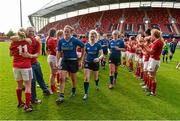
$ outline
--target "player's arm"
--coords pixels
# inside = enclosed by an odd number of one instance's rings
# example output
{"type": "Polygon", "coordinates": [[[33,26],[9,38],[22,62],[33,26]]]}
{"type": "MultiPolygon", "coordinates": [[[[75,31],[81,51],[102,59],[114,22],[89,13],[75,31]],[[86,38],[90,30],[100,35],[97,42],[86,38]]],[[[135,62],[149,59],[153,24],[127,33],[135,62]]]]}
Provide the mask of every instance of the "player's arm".
{"type": "Polygon", "coordinates": [[[125,51],[125,46],[123,41],[121,44],[122,45],[116,46],[115,45],[115,49],[119,51],[125,51]]]}
{"type": "Polygon", "coordinates": [[[24,53],[22,53],[22,56],[26,58],[36,58],[41,54],[39,53],[31,54],[28,52],[24,53]]]}
{"type": "Polygon", "coordinates": [[[58,51],[56,53],[57,60],[56,61],[56,66],[59,67],[60,65],[61,56],[62,52],[58,51]]]}
{"type": "Polygon", "coordinates": [[[103,51],[101,48],[100,53],[99,60],[102,60],[104,56],[103,51]]]}
{"type": "Polygon", "coordinates": [[[10,39],[12,42],[15,42],[20,40],[19,36],[17,35],[13,36],[11,36],[10,39]]]}
{"type": "Polygon", "coordinates": [[[117,46],[114,47],[114,48],[119,51],[125,51],[125,48],[121,48],[117,46]]]}
{"type": "MultiPolygon", "coordinates": [[[[13,36],[11,36],[10,39],[13,43],[14,42],[21,41],[22,39],[19,39],[21,38],[17,35],[13,36]]],[[[27,38],[23,39],[24,40],[28,42],[30,44],[32,44],[32,42],[30,38],[27,38]]]]}
{"type": "Polygon", "coordinates": [[[146,46],[142,45],[141,47],[148,53],[146,54],[154,54],[155,50],[153,49],[151,49],[146,46]]]}

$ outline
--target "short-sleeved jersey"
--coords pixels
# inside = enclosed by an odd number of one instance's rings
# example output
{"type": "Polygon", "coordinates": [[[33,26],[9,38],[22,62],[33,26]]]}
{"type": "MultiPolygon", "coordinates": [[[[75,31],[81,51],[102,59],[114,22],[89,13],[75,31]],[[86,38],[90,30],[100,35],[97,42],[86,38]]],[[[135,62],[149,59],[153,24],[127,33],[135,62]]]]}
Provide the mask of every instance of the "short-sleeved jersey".
{"type": "Polygon", "coordinates": [[[152,50],[156,51],[152,54],[150,54],[150,58],[152,58],[156,60],[160,60],[160,56],[163,48],[164,43],[159,39],[157,40],[156,40],[152,43],[151,47],[151,51],[152,50]]]}
{"type": "Polygon", "coordinates": [[[79,46],[82,48],[84,47],[84,43],[82,42],[78,39],[74,37],[72,37],[68,40],[63,39],[65,38],[60,39],[58,43],[58,51],[61,52],[61,51],[63,52],[63,56],[62,59],[67,60],[77,60],[77,55],[76,50],[78,45],[79,46]]]}
{"type": "Polygon", "coordinates": [[[175,51],[176,47],[178,42],[174,41],[173,40],[170,44],[170,51],[173,52],[175,51]]]}
{"type": "Polygon", "coordinates": [[[58,40],[55,38],[49,38],[47,41],[46,45],[48,49],[48,52],[51,56],[52,55],[56,56],[57,44],[58,40]]]}
{"type": "MultiPolygon", "coordinates": [[[[32,45],[31,43],[32,49],[32,54],[40,53],[40,50],[41,46],[39,41],[38,40],[37,41],[35,37],[31,37],[32,45]]],[[[32,58],[31,61],[32,64],[36,64],[38,62],[37,58],[32,58]]]]}
{"type": "Polygon", "coordinates": [[[129,44],[130,47],[128,49],[130,53],[135,53],[136,51],[136,49],[132,48],[137,45],[135,44],[129,44]]]}
{"type": "Polygon", "coordinates": [[[88,62],[94,62],[92,61],[96,58],[98,58],[99,52],[101,49],[102,49],[100,44],[96,42],[94,45],[89,44],[91,43],[86,43],[85,46],[85,50],[86,54],[85,61],[88,62]]]}
{"type": "Polygon", "coordinates": [[[168,50],[170,46],[170,44],[169,43],[165,43],[163,49],[164,51],[168,51],[168,50]]]}
{"type": "MultiPolygon", "coordinates": [[[[84,38],[80,41],[83,42],[85,44],[89,41],[85,38],[84,38]]],[[[81,52],[81,47],[78,46],[77,48],[77,52],[81,52]]]]}
{"type": "Polygon", "coordinates": [[[23,40],[22,41],[12,42],[10,46],[10,48],[9,48],[12,53],[13,57],[13,67],[16,68],[31,68],[31,60],[30,58],[26,58],[22,56],[22,53],[27,52],[31,53],[32,51],[32,49],[28,42],[27,42],[23,40]]]}
{"type": "Polygon", "coordinates": [[[115,45],[116,46],[120,48],[124,48],[125,46],[123,40],[119,40],[115,41],[113,40],[109,42],[109,48],[111,52],[110,56],[120,56],[121,55],[121,51],[115,49],[115,45]]]}
{"type": "Polygon", "coordinates": [[[98,42],[102,47],[103,50],[107,50],[108,49],[109,41],[110,40],[104,39],[100,40],[98,42]]]}

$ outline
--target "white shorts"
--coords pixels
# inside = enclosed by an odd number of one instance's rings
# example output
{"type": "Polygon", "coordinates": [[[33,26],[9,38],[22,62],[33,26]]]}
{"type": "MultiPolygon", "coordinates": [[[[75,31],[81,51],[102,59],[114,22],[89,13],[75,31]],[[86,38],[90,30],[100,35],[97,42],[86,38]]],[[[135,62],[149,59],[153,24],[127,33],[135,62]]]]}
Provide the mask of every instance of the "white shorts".
{"type": "Polygon", "coordinates": [[[141,58],[139,57],[138,61],[141,65],[143,62],[143,58],[141,58]]]}
{"type": "Polygon", "coordinates": [[[128,58],[129,56],[129,51],[126,51],[126,54],[128,58]]]}
{"type": "Polygon", "coordinates": [[[126,52],[121,51],[121,54],[122,58],[126,58],[127,56],[127,52],[125,51],[126,52]]]}
{"type": "Polygon", "coordinates": [[[47,61],[50,66],[51,67],[55,69],[56,67],[56,63],[57,59],[56,56],[52,55],[48,55],[47,60],[47,61]]]}
{"type": "Polygon", "coordinates": [[[77,52],[77,57],[80,58],[82,54],[82,52],[77,52]]]}
{"type": "Polygon", "coordinates": [[[150,57],[148,66],[147,70],[151,72],[155,70],[156,66],[160,67],[160,60],[156,60],[152,58],[151,59],[150,57]]]}
{"type": "Polygon", "coordinates": [[[148,67],[149,61],[144,61],[143,64],[143,69],[144,71],[148,71],[148,67]]]}
{"type": "Polygon", "coordinates": [[[134,53],[130,53],[129,51],[128,58],[129,59],[133,59],[134,57],[134,53]]]}
{"type": "Polygon", "coordinates": [[[135,55],[135,60],[136,62],[139,61],[139,57],[136,53],[135,55]]]}
{"type": "Polygon", "coordinates": [[[24,69],[20,68],[13,68],[13,71],[15,80],[19,81],[22,80],[27,81],[32,80],[33,76],[32,68],[22,68],[24,69]]]}

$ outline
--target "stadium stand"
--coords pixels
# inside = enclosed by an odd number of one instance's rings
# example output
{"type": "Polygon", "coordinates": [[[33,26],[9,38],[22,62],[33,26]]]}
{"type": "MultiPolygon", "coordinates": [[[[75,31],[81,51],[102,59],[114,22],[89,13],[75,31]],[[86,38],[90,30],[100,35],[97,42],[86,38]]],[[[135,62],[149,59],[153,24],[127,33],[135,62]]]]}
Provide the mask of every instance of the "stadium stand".
{"type": "Polygon", "coordinates": [[[149,20],[149,22],[148,27],[153,28],[158,28],[163,31],[163,33],[177,34],[173,27],[171,22],[169,20],[170,17],[175,18],[176,22],[175,26],[177,27],[178,31],[180,31],[180,23],[179,25],[180,17],[180,11],[177,9],[157,8],[151,8],[147,10],[143,9],[135,8],[128,9],[130,8],[126,9],[121,9],[97,12],[79,16],[74,17],[54,22],[48,24],[39,31],[39,33],[47,33],[48,30],[53,27],[59,29],[63,29],[64,26],[68,24],[74,26],[76,29],[77,34],[83,34],[90,30],[91,29],[95,29],[95,27],[98,31],[103,32],[109,33],[113,30],[117,29],[118,31],[120,28],[120,18],[124,17],[125,19],[124,23],[122,25],[122,31],[127,32],[132,32],[137,33],[139,29],[145,29],[145,25],[143,20],[146,16],[149,20]],[[169,10],[169,15],[168,13],[169,10]]]}

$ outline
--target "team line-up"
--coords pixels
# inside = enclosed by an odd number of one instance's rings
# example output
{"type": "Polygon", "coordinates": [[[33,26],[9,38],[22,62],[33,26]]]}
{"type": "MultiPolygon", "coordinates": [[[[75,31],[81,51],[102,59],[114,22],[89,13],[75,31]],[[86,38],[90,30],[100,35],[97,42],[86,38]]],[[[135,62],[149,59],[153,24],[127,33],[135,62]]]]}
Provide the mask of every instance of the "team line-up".
{"type": "Polygon", "coordinates": [[[48,56],[47,60],[50,67],[50,91],[46,86],[41,69],[40,64],[37,59],[40,54],[41,43],[39,37],[35,36],[35,31],[33,27],[28,27],[26,30],[21,28],[18,32],[16,36],[11,37],[10,54],[13,58],[13,69],[14,77],[17,82],[16,92],[18,103],[18,108],[24,107],[25,112],[29,112],[34,111],[30,103],[40,104],[41,100],[37,99],[36,92],[36,80],[42,90],[44,95],[49,95],[57,92],[56,77],[60,93],[56,101],[58,105],[59,104],[65,101],[64,100],[65,81],[68,75],[72,81],[72,96],[76,96],[76,87],[77,79],[76,74],[79,69],[84,69],[84,93],[83,100],[87,100],[88,96],[89,82],[91,73],[93,75],[97,91],[99,88],[99,77],[98,79],[100,64],[104,69],[107,59],[109,64],[109,89],[113,89],[117,79],[118,73],[118,68],[121,63],[121,56],[122,58],[122,65],[127,66],[130,72],[134,71],[135,76],[143,80],[142,88],[146,89],[146,94],[150,96],[156,96],[156,73],[160,65],[160,57],[164,44],[164,40],[161,35],[161,31],[154,29],[148,29],[144,32],[139,32],[138,36],[125,36],[121,34],[116,30],[113,31],[111,40],[108,40],[107,35],[103,34],[102,40],[96,30],[91,30],[88,35],[88,40],[84,41],[79,40],[77,36],[75,36],[73,27],[66,25],[63,30],[50,29],[48,35],[46,43],[48,56]],[[24,80],[25,92],[25,101],[26,102],[22,101],[23,82],[24,80]],[[136,64],[136,68],[134,69],[133,65],[134,61],[136,64]]]}

